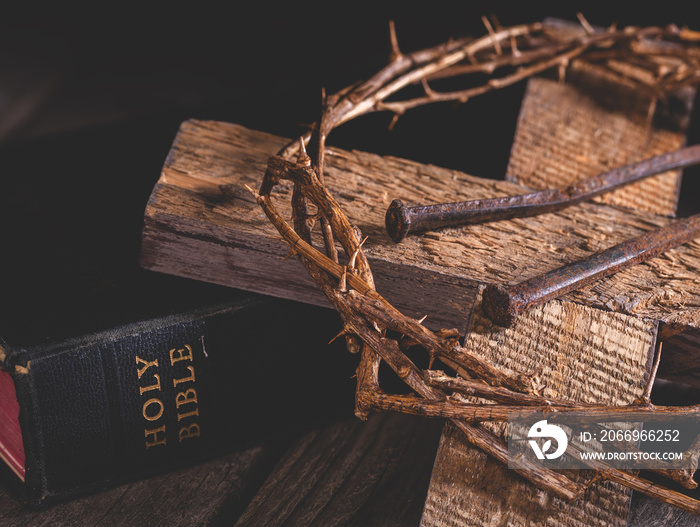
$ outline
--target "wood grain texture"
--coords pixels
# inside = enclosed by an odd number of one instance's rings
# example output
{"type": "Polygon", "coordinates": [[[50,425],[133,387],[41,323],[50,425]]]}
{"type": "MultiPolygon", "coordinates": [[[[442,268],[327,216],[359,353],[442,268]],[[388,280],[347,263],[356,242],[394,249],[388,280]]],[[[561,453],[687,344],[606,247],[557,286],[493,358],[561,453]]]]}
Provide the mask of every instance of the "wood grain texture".
{"type": "Polygon", "coordinates": [[[0,524],[4,527],[107,526],[141,525],[166,527],[202,525],[230,525],[239,517],[272,468],[284,453],[287,441],[272,445],[260,446],[232,454],[188,468],[122,485],[104,492],[66,502],[43,511],[30,511],[24,508],[5,491],[0,491],[0,524]]]}
{"type": "MultiPolygon", "coordinates": [[[[409,237],[399,245],[392,244],[384,229],[384,212],[393,198],[401,198],[407,204],[442,202],[522,193],[524,188],[509,182],[488,180],[429,165],[366,153],[337,151],[328,158],[327,180],[330,190],[342,203],[349,218],[369,237],[364,246],[376,278],[378,292],[410,316],[429,315],[425,324],[432,328],[455,327],[464,334],[479,284],[518,282],[667,223],[669,219],[602,204],[585,203],[555,214],[431,232],[409,237]]],[[[287,250],[244,186],[258,187],[268,157],[286,142],[282,139],[227,123],[190,121],[183,123],[146,211],[143,238],[142,265],[150,269],[322,305],[328,305],[294,257],[282,262],[287,250]]],[[[565,298],[582,304],[656,320],[680,330],[697,327],[700,320],[700,282],[696,279],[700,264],[700,243],[693,242],[653,260],[600,281],[565,298]]],[[[276,201],[279,208],[288,218],[290,186],[283,186],[276,201]]]]}
{"type": "MultiPolygon", "coordinates": [[[[534,78],[529,81],[521,109],[507,173],[507,179],[536,189],[557,188],[642,159],[679,149],[685,142],[684,130],[672,129],[650,126],[648,119],[651,99],[634,86],[611,77],[610,73],[593,66],[575,65],[568,73],[567,84],[541,78],[534,78]]],[[[675,216],[680,186],[680,171],[670,171],[596,198],[598,202],[649,212],[658,215],[675,216]]]]}
{"type": "MultiPolygon", "coordinates": [[[[689,328],[685,306],[671,316],[668,301],[658,302],[654,299],[686,290],[667,283],[661,286],[648,272],[674,280],[680,270],[666,267],[675,265],[672,252],[650,262],[602,280],[565,296],[567,301],[555,301],[525,313],[512,328],[504,330],[493,325],[477,307],[467,340],[473,350],[511,373],[541,371],[548,395],[590,403],[628,404],[642,393],[657,337],[654,320],[661,321],[667,333],[672,333],[671,327],[689,328]],[[606,313],[582,306],[594,306],[610,310],[606,313]],[[650,285],[655,291],[642,292],[650,285]]],[[[650,100],[597,69],[572,67],[567,84],[540,78],[530,79],[521,109],[506,178],[534,188],[553,188],[682,146],[685,136],[682,130],[669,131],[650,126],[647,117],[650,100]]],[[[537,489],[465,442],[456,429],[448,426],[441,440],[422,521],[423,526],[510,525],[588,525],[602,526],[626,525],[632,491],[609,481],[591,486],[583,500],[568,504],[537,489]]],[[[572,245],[540,245],[533,239],[527,246],[564,256],[563,264],[632,237],[629,230],[619,239],[611,240],[624,229],[617,214],[627,209],[642,211],[647,221],[659,221],[659,215],[675,215],[680,178],[677,173],[666,173],[598,198],[594,202],[613,206],[595,208],[596,213],[584,227],[579,208],[541,217],[568,231],[568,240],[583,235],[572,245]],[[578,258],[570,256],[582,248],[578,258]]],[[[541,274],[524,272],[522,280],[541,274]]],[[[504,228],[508,222],[501,222],[493,227],[504,228]]],[[[533,262],[543,259],[532,252],[533,262]]]]}
{"type": "MultiPolygon", "coordinates": [[[[335,151],[328,159],[327,182],[351,220],[369,237],[365,247],[380,293],[410,316],[429,315],[430,328],[455,327],[465,333],[479,286],[488,283],[518,282],[667,223],[668,219],[603,203],[586,203],[556,214],[426,233],[394,246],[383,229],[384,211],[393,198],[401,198],[407,205],[446,202],[523,193],[526,189],[513,183],[479,179],[459,172],[399,159],[358,152],[335,151]]],[[[327,305],[294,257],[281,262],[287,251],[243,184],[257,188],[268,157],[286,141],[225,123],[190,121],[183,124],[146,212],[142,263],[147,268],[319,304],[327,305]]],[[[602,403],[626,399],[640,393],[659,321],[670,333],[697,327],[700,317],[700,286],[695,277],[700,266],[700,244],[694,242],[650,262],[608,278],[543,307],[546,316],[537,311],[528,314],[529,330],[522,326],[510,335],[483,328],[469,332],[475,349],[510,359],[512,368],[534,367],[517,362],[533,350],[541,350],[548,386],[560,396],[585,393],[602,403]],[[625,357],[621,368],[615,354],[625,357]]],[[[459,435],[449,429],[443,437],[423,518],[425,525],[437,518],[435,525],[528,524],[547,521],[562,525],[623,525],[631,493],[609,482],[595,486],[585,500],[570,507],[531,487],[485,456],[465,446],[459,435]],[[464,481],[473,483],[464,491],[464,481]]],[[[308,508],[275,504],[277,513],[301,525],[310,519],[308,508]]],[[[263,506],[253,503],[249,517],[250,526],[272,519],[263,506]]],[[[290,186],[282,186],[275,203],[288,218],[290,186]]],[[[284,487],[272,479],[265,500],[284,487]]],[[[304,487],[294,493],[310,494],[304,487]]],[[[603,169],[615,167],[613,159],[603,169]]]]}
{"type": "MultiPolygon", "coordinates": [[[[689,513],[667,504],[659,502],[636,492],[633,495],[628,518],[627,527],[696,527],[700,526],[700,518],[689,513]]],[[[696,499],[700,499],[700,494],[697,490],[688,492],[696,499]]]]}
{"type": "MultiPolygon", "coordinates": [[[[663,345],[662,359],[659,368],[658,376],[663,379],[672,379],[678,382],[696,386],[700,385],[700,337],[700,331],[696,330],[691,330],[663,339],[663,345]],[[663,359],[668,357],[668,361],[663,359]]],[[[663,334],[659,336],[663,338],[663,334]]]]}
{"type": "Polygon", "coordinates": [[[236,525],[240,527],[265,526],[364,526],[409,526],[418,524],[436,448],[442,427],[441,420],[426,420],[418,417],[396,414],[374,414],[365,422],[352,420],[309,433],[292,446],[268,478],[236,525]]]}
{"type": "MultiPolygon", "coordinates": [[[[642,394],[656,340],[656,325],[652,322],[617,313],[605,312],[568,302],[553,301],[534,309],[517,319],[513,327],[506,329],[494,325],[483,315],[479,303],[475,311],[473,324],[465,340],[466,347],[511,374],[540,372],[546,386],[544,395],[590,403],[627,404],[642,394]]],[[[501,525],[601,526],[625,525],[632,491],[612,483],[606,482],[593,485],[583,499],[569,504],[538,489],[504,466],[468,444],[457,429],[450,425],[443,435],[437,455],[421,524],[426,527],[501,525]]],[[[493,429],[504,431],[500,425],[493,429]]]]}

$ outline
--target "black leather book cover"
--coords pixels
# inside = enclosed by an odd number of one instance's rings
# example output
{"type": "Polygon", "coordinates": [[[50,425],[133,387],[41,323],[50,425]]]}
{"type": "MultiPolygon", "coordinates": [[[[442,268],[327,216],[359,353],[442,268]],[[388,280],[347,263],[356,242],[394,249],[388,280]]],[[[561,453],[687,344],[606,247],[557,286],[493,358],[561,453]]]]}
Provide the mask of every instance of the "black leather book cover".
{"type": "Polygon", "coordinates": [[[341,339],[329,347],[328,342],[341,327],[335,312],[145,271],[137,267],[142,212],[172,136],[145,123],[132,123],[0,150],[0,170],[7,177],[0,182],[0,246],[3,252],[0,286],[0,342],[5,354],[4,367],[13,377],[20,406],[20,421],[26,457],[26,482],[18,486],[27,503],[41,505],[184,464],[352,409],[354,361],[344,350],[341,339]],[[160,150],[149,137],[165,137],[160,150]]]}

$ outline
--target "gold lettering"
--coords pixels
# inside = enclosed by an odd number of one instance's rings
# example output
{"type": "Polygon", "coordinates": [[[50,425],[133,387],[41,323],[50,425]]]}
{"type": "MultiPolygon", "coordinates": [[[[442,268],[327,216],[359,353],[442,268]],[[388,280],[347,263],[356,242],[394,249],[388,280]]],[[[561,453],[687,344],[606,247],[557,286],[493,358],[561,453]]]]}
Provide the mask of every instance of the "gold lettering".
{"type": "Polygon", "coordinates": [[[150,398],[152,399],[147,400],[143,405],[142,411],[143,417],[147,420],[152,422],[158,420],[162,416],[164,409],[164,405],[159,399],[155,398],[150,398]],[[152,404],[156,404],[158,407],[158,411],[156,415],[149,415],[148,409],[152,404]]]}
{"type": "Polygon", "coordinates": [[[195,388],[191,388],[183,392],[177,393],[176,398],[176,408],[180,408],[180,406],[185,404],[192,403],[197,403],[197,394],[195,388]]]}
{"type": "Polygon", "coordinates": [[[190,372],[190,376],[186,378],[178,379],[173,379],[173,386],[175,387],[179,384],[186,382],[194,382],[195,380],[195,372],[193,366],[188,366],[187,368],[190,372]]]}
{"type": "Polygon", "coordinates": [[[160,377],[158,374],[154,374],[154,378],[156,379],[156,383],[149,386],[140,387],[140,394],[142,395],[146,392],[152,390],[160,390],[161,388],[160,381],[160,377]]]}
{"type": "Polygon", "coordinates": [[[150,361],[146,361],[137,356],[136,357],[136,365],[143,365],[142,367],[138,367],[138,378],[140,379],[147,369],[153,366],[158,367],[158,360],[150,361]]]}
{"type": "Polygon", "coordinates": [[[170,355],[171,365],[173,365],[177,362],[183,360],[187,360],[192,361],[192,349],[190,345],[185,345],[185,348],[181,349],[170,349],[170,355]],[[185,350],[188,350],[188,354],[184,354],[185,350]],[[177,356],[174,355],[177,353],[177,356]]]}
{"type": "Polygon", "coordinates": [[[178,422],[182,420],[183,419],[194,416],[199,416],[198,409],[197,407],[196,409],[187,413],[183,414],[178,414],[178,422]]]}
{"type": "Polygon", "coordinates": [[[185,427],[180,428],[179,433],[179,442],[181,442],[185,439],[193,437],[199,437],[200,433],[200,429],[199,424],[195,423],[185,427]]]}
{"type": "Polygon", "coordinates": [[[159,445],[166,445],[165,429],[165,425],[158,428],[150,430],[145,430],[146,445],[146,449],[149,449],[151,447],[159,445]],[[161,432],[163,435],[162,439],[159,439],[158,436],[161,432]],[[149,441],[149,436],[153,437],[149,441]]]}

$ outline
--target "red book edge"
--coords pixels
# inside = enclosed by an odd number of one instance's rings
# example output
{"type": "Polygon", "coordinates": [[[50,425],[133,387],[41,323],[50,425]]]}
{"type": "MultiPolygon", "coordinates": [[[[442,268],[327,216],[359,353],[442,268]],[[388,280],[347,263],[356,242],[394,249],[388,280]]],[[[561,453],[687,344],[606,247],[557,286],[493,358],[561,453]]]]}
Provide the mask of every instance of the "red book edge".
{"type": "Polygon", "coordinates": [[[0,457],[21,480],[25,482],[25,456],[19,419],[19,404],[17,400],[15,387],[11,375],[4,370],[0,370],[0,457]]]}

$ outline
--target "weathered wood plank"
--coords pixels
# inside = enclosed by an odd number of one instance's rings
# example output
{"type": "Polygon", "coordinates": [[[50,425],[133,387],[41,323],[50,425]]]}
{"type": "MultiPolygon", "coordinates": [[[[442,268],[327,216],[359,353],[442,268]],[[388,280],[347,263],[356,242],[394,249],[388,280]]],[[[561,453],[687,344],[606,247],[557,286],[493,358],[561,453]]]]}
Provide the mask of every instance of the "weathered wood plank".
{"type": "Polygon", "coordinates": [[[126,484],[100,493],[59,504],[47,510],[31,511],[24,508],[4,490],[0,490],[0,523],[5,527],[53,527],[58,525],[105,526],[141,525],[158,526],[183,526],[221,524],[231,524],[236,521],[283,453],[288,444],[287,440],[234,453],[188,468],[126,484]]]}
{"type": "MultiPolygon", "coordinates": [[[[685,142],[684,128],[650,127],[648,122],[651,99],[634,86],[620,82],[619,77],[611,78],[610,74],[594,67],[578,65],[571,69],[567,77],[570,82],[562,83],[536,77],[529,81],[518,120],[518,126],[507,171],[506,179],[537,189],[560,187],[617,167],[680,148],[685,142]],[[606,100],[612,104],[600,103],[606,100]]],[[[680,186],[680,171],[670,171],[596,198],[598,202],[644,211],[658,215],[675,216],[680,186]]],[[[692,88],[687,95],[692,100],[692,88]]]]}
{"type": "MultiPolygon", "coordinates": [[[[628,520],[627,527],[696,527],[700,526],[700,518],[670,505],[658,502],[658,501],[635,492],[632,498],[628,520]]],[[[700,492],[694,491],[690,493],[697,499],[700,499],[700,492]]]]}
{"type": "Polygon", "coordinates": [[[418,524],[442,425],[441,420],[427,420],[413,416],[394,414],[373,414],[366,423],[355,419],[307,434],[291,447],[264,484],[236,525],[240,527],[265,526],[372,526],[376,525],[404,527],[418,524]]]}
{"type": "MultiPolygon", "coordinates": [[[[645,384],[656,340],[656,324],[619,313],[605,312],[568,302],[552,301],[527,313],[518,319],[513,327],[506,329],[495,326],[482,314],[479,304],[475,311],[473,324],[465,340],[465,346],[509,373],[525,373],[539,371],[547,387],[544,392],[551,396],[591,403],[626,404],[640,396],[645,384]]],[[[443,435],[437,455],[421,524],[426,527],[500,525],[625,526],[631,491],[609,482],[593,485],[582,500],[567,503],[538,489],[498,462],[466,443],[460,431],[450,425],[443,435]]]]}
{"type": "MultiPolygon", "coordinates": [[[[700,527],[700,517],[678,508],[658,501],[633,491],[627,527],[700,527]]],[[[665,405],[687,405],[700,403],[700,387],[668,382],[657,379],[650,398],[654,404],[665,405]]],[[[645,478],[663,484],[667,484],[661,476],[647,472],[643,474],[645,478]]],[[[700,499],[700,488],[692,490],[685,490],[684,492],[696,499],[700,499]]]]}
{"type": "MultiPolygon", "coordinates": [[[[685,139],[684,129],[667,130],[649,126],[650,99],[602,71],[589,67],[575,66],[569,70],[569,84],[538,78],[530,79],[521,109],[506,178],[537,189],[560,187],[624,164],[681,147],[685,139]]],[[[592,310],[564,302],[553,302],[523,315],[509,331],[494,327],[477,308],[466,342],[479,354],[510,372],[540,371],[551,395],[591,403],[628,404],[641,394],[657,337],[652,321],[592,310]]],[[[426,526],[467,525],[625,525],[632,492],[618,484],[606,483],[591,486],[584,500],[569,504],[541,492],[468,444],[453,427],[446,428],[435,463],[422,523],[426,526]]],[[[579,240],[584,251],[593,252],[610,245],[619,225],[607,213],[620,207],[642,211],[652,222],[659,215],[675,215],[680,179],[677,172],[660,175],[595,200],[615,207],[597,209],[597,217],[591,217],[593,231],[586,232],[579,240]]],[[[624,313],[670,322],[659,310],[645,310],[652,297],[679,291],[664,285],[651,294],[634,290],[655,282],[646,269],[663,264],[666,256],[568,295],[567,299],[624,313]]],[[[673,280],[676,270],[660,271],[673,280]]],[[[679,311],[673,322],[687,316],[679,311]]],[[[664,324],[667,334],[674,324],[664,324]]],[[[531,247],[543,247],[532,240],[531,247]]],[[[552,220],[561,227],[560,217],[552,220]]]]}
{"type": "MultiPolygon", "coordinates": [[[[667,357],[669,360],[662,359],[659,369],[658,376],[664,379],[672,379],[678,382],[693,385],[697,385],[700,378],[700,331],[696,330],[692,330],[671,336],[667,339],[663,339],[663,349],[662,357],[667,357]]],[[[663,338],[663,334],[659,336],[663,338]]]]}
{"type": "MultiPolygon", "coordinates": [[[[479,283],[506,283],[525,279],[669,222],[666,218],[588,202],[555,214],[431,232],[409,237],[397,246],[390,241],[383,227],[386,207],[396,196],[409,203],[429,203],[522,193],[524,188],[512,183],[482,179],[451,170],[366,153],[338,151],[329,157],[327,179],[330,189],[343,204],[349,217],[369,238],[365,245],[380,293],[409,315],[427,315],[433,327],[455,327],[464,332],[479,283]]],[[[226,123],[189,121],[183,124],[146,210],[143,238],[142,263],[146,268],[313,303],[325,303],[297,260],[280,261],[288,251],[243,185],[258,186],[267,160],[286,140],[226,123]]],[[[700,243],[693,242],[651,261],[602,280],[565,298],[582,304],[656,320],[680,330],[699,326],[700,318],[700,282],[696,279],[700,264],[700,243]]],[[[279,210],[288,215],[290,186],[285,186],[277,193],[279,210]]]]}
{"type": "MultiPolygon", "coordinates": [[[[453,326],[465,332],[477,288],[482,283],[519,281],[663,224],[669,220],[602,204],[584,204],[557,214],[466,228],[449,229],[409,238],[399,246],[392,245],[383,229],[383,214],[391,199],[399,197],[409,204],[452,201],[524,192],[521,186],[470,177],[461,173],[393,158],[337,151],[329,160],[328,182],[349,216],[369,238],[365,246],[381,293],[407,313],[415,315],[429,314],[434,327],[453,326]],[[453,302],[443,307],[444,298],[453,302]],[[436,293],[438,283],[444,288],[436,293]]],[[[281,140],[221,123],[188,122],[183,127],[147,210],[143,258],[145,267],[274,294],[325,304],[297,261],[278,262],[287,253],[242,185],[258,186],[267,156],[284,144],[281,140]]],[[[534,348],[560,349],[561,353],[544,361],[553,366],[569,353],[593,357],[601,356],[599,328],[616,327],[608,317],[622,316],[585,307],[595,307],[631,314],[626,323],[637,328],[614,336],[619,348],[638,353],[641,342],[645,357],[634,362],[626,380],[643,380],[655,336],[656,319],[674,330],[697,327],[700,289],[693,276],[700,265],[700,245],[693,243],[647,264],[606,279],[566,297],[580,304],[552,303],[590,312],[567,321],[564,311],[553,317],[552,328],[564,328],[563,348],[555,348],[556,339],[540,341],[534,348]],[[599,341],[571,342],[578,327],[587,328],[599,341]],[[674,279],[673,292],[669,298],[668,285],[674,279]]],[[[615,485],[603,484],[594,488],[587,501],[571,506],[550,499],[518,479],[512,488],[517,492],[502,494],[513,476],[489,459],[479,452],[466,452],[460,437],[455,435],[453,449],[448,449],[450,431],[444,437],[440,453],[450,451],[458,457],[436,462],[431,494],[443,467],[461,467],[479,481],[474,485],[490,488],[486,495],[455,490],[464,477],[448,481],[432,503],[429,495],[423,522],[433,517],[449,524],[456,520],[446,510],[480,524],[496,511],[516,523],[536,522],[545,518],[584,524],[623,524],[631,493],[615,485]],[[530,496],[539,506],[511,506],[510,501],[528,503],[522,496],[530,496]],[[487,507],[480,512],[471,509],[475,501],[487,507]],[[482,471],[487,479],[477,479],[482,471]]],[[[575,393],[589,393],[600,402],[615,401],[615,396],[628,397],[637,392],[619,379],[606,387],[607,375],[619,372],[614,354],[606,356],[613,362],[577,365],[592,376],[581,379],[575,393]]],[[[551,384],[561,396],[567,395],[566,380],[575,376],[550,365],[551,384]]],[[[498,345],[502,356],[523,355],[522,335],[498,345]]],[[[278,193],[280,210],[289,215],[289,185],[278,193]]],[[[477,341],[475,348],[490,346],[477,341]]]]}

